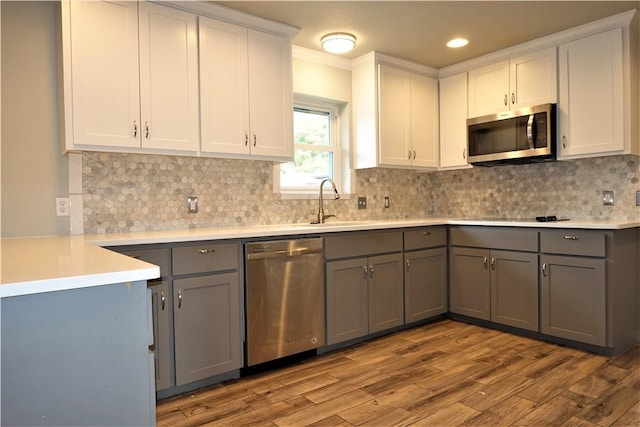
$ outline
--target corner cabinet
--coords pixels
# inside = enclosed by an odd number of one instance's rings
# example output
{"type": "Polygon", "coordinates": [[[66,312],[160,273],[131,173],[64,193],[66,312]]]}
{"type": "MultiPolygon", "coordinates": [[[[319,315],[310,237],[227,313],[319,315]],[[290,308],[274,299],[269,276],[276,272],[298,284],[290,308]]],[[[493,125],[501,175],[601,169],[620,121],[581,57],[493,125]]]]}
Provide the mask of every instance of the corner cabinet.
{"type": "Polygon", "coordinates": [[[439,99],[440,141],[440,169],[449,169],[466,168],[470,167],[467,158],[467,105],[468,101],[467,92],[467,72],[457,74],[439,79],[439,91],[440,95],[439,99]]]}
{"type": "Polygon", "coordinates": [[[62,16],[65,123],[65,150],[84,150],[130,151],[134,149],[169,150],[196,153],[199,145],[196,16],[190,13],[148,2],[62,1],[62,16]]]}
{"type": "Polygon", "coordinates": [[[289,38],[266,33],[210,18],[199,17],[200,52],[201,148],[203,153],[231,156],[238,155],[283,160],[290,160],[293,156],[292,117],[293,113],[292,94],[292,65],[291,42],[289,38]]]}
{"type": "Polygon", "coordinates": [[[637,142],[632,148],[630,130],[630,97],[637,99],[637,90],[635,96],[629,90],[629,68],[628,64],[629,48],[624,46],[628,36],[622,27],[609,30],[560,45],[559,50],[558,157],[562,159],[621,154],[640,154],[637,142]]]}
{"type": "Polygon", "coordinates": [[[383,167],[395,167],[417,169],[436,169],[439,164],[438,80],[432,77],[438,75],[435,70],[373,52],[355,60],[352,73],[353,81],[354,147],[356,168],[383,167]]]}
{"type": "Polygon", "coordinates": [[[555,103],[557,98],[557,67],[556,48],[553,47],[470,70],[469,74],[468,113],[470,118],[503,112],[509,110],[547,103],[555,103]]]}

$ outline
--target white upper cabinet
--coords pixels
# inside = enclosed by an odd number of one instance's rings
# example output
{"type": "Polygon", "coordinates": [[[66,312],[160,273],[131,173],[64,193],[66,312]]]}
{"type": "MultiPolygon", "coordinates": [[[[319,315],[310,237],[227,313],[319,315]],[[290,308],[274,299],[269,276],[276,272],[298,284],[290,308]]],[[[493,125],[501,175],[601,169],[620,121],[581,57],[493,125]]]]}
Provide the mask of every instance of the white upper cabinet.
{"type": "Polygon", "coordinates": [[[470,70],[468,77],[468,118],[499,113],[513,109],[548,103],[555,103],[557,99],[557,71],[556,48],[554,47],[470,70]]]}
{"type": "Polygon", "coordinates": [[[62,9],[64,68],[66,149],[72,150],[78,145],[90,147],[140,147],[140,122],[138,48],[138,25],[137,2],[105,2],[63,1],[62,9]]]}
{"type": "Polygon", "coordinates": [[[63,5],[63,50],[65,70],[65,109],[66,149],[101,149],[112,150],[142,148],[195,152],[198,147],[197,40],[195,15],[150,3],[94,1],[64,1],[63,5]]]}
{"type": "Polygon", "coordinates": [[[559,71],[558,138],[559,158],[571,158],[586,157],[590,155],[619,154],[630,151],[627,143],[625,151],[623,69],[623,33],[621,27],[580,39],[561,45],[559,49],[559,71]]]}
{"type": "Polygon", "coordinates": [[[142,147],[154,149],[197,151],[199,147],[198,64],[196,15],[147,2],[140,2],[139,6],[140,62],[141,135],[142,147]]]}
{"type": "Polygon", "coordinates": [[[440,168],[444,169],[463,168],[469,167],[467,159],[467,73],[465,72],[440,79],[439,83],[440,95],[440,115],[440,168]]]}
{"type": "Polygon", "coordinates": [[[224,155],[236,155],[285,160],[293,158],[292,109],[291,45],[288,38],[269,34],[201,16],[199,29],[200,35],[201,125],[202,131],[201,148],[203,152],[224,155]]]}
{"type": "Polygon", "coordinates": [[[373,52],[355,60],[353,71],[354,156],[357,168],[367,168],[380,166],[418,169],[437,168],[439,163],[438,88],[438,81],[423,73],[425,68],[400,60],[397,65],[392,58],[373,52]]]}

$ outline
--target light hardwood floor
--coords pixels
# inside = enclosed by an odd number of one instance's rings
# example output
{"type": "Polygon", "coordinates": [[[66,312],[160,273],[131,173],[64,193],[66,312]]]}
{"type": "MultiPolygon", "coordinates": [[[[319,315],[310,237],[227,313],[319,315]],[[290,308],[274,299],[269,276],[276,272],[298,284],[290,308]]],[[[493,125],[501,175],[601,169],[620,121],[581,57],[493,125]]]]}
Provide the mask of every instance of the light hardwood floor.
{"type": "Polygon", "coordinates": [[[343,350],[312,358],[300,363],[221,384],[183,396],[159,402],[157,408],[157,426],[242,425],[275,426],[332,425],[399,426],[410,425],[433,426],[551,426],[640,426],[640,351],[638,347],[615,358],[606,357],[451,320],[444,320],[397,333],[343,350]]]}

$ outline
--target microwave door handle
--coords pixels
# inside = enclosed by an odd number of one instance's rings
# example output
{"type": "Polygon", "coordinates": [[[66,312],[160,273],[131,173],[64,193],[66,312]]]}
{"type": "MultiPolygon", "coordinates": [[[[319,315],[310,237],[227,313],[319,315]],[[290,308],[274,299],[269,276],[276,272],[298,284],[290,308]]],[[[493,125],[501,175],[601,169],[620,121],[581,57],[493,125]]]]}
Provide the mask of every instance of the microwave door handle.
{"type": "Polygon", "coordinates": [[[526,132],[529,149],[534,149],[535,137],[536,137],[535,132],[535,115],[531,114],[529,117],[527,124],[527,128],[526,132]]]}

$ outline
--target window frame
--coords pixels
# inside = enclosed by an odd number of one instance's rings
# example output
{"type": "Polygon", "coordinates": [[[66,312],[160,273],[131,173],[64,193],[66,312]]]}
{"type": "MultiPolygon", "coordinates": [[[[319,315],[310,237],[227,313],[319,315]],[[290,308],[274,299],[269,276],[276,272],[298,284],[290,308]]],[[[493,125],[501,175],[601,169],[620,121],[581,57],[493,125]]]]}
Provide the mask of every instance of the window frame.
{"type": "MultiPolygon", "coordinates": [[[[296,149],[310,150],[321,152],[329,152],[333,153],[333,179],[341,195],[345,194],[344,175],[345,168],[343,156],[343,146],[341,138],[342,131],[341,126],[341,118],[340,103],[327,101],[306,97],[294,97],[292,113],[296,110],[306,110],[312,112],[320,112],[329,114],[330,122],[330,146],[320,146],[301,144],[294,144],[294,158],[296,149]]],[[[288,187],[282,188],[280,180],[280,163],[274,166],[274,192],[280,193],[283,199],[305,199],[318,198],[319,187],[288,187]]],[[[327,196],[331,196],[334,192],[328,185],[323,190],[327,196]]]]}

